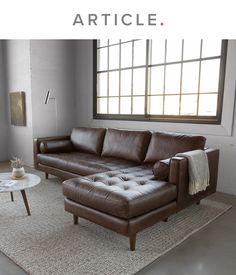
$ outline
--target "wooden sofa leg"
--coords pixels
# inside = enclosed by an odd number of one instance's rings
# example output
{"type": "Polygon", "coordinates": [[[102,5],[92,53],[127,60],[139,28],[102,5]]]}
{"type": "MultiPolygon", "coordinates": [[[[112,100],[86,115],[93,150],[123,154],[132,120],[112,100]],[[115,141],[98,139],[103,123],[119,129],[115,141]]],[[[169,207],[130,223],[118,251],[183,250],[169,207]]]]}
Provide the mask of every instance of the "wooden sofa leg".
{"type": "Polygon", "coordinates": [[[168,218],[166,218],[162,220],[164,221],[162,222],[167,222],[168,220],[168,218]]]}
{"type": "Polygon", "coordinates": [[[198,205],[200,205],[200,201],[199,201],[195,203],[198,205]]]}
{"type": "Polygon", "coordinates": [[[14,201],[13,192],[10,192],[11,198],[12,203],[14,201]]]}
{"type": "Polygon", "coordinates": [[[134,235],[129,236],[130,246],[130,250],[133,251],[135,250],[136,238],[136,234],[134,235]]]}
{"type": "Polygon", "coordinates": [[[48,179],[49,176],[48,173],[45,173],[45,179],[48,179]]]}
{"type": "Polygon", "coordinates": [[[74,215],[73,214],[74,220],[74,224],[77,225],[78,223],[78,216],[74,215]]]}

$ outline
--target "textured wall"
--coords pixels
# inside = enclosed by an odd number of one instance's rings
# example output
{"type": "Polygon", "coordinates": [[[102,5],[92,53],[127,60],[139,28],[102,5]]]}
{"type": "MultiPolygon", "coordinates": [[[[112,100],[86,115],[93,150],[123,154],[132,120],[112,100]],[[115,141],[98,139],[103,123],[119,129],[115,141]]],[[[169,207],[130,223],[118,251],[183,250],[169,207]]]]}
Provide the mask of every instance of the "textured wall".
{"type": "Polygon", "coordinates": [[[75,95],[75,49],[73,41],[55,40],[33,40],[31,43],[31,71],[33,118],[33,137],[70,134],[72,127],[76,126],[75,95]],[[49,89],[51,93],[51,96],[57,100],[50,100],[48,105],[44,105],[45,94],[49,89]]]}
{"type": "Polygon", "coordinates": [[[5,81],[3,65],[3,56],[2,47],[2,43],[0,40],[0,160],[5,160],[8,158],[7,141],[8,124],[7,123],[7,113],[6,94],[5,81]]]}
{"type": "MultiPolygon", "coordinates": [[[[74,126],[76,126],[75,95],[75,61],[74,42],[66,40],[8,40],[3,42],[3,68],[7,94],[5,98],[1,95],[2,100],[0,104],[7,106],[7,111],[3,110],[3,114],[0,120],[1,124],[0,129],[8,129],[7,138],[8,142],[8,146],[4,143],[5,138],[3,133],[0,133],[0,141],[4,149],[0,155],[0,159],[10,158],[13,156],[21,156],[27,165],[33,165],[33,137],[60,135],[69,134],[74,126]],[[12,91],[23,91],[26,93],[27,127],[10,126],[9,102],[8,93],[12,91]],[[48,105],[44,104],[45,93],[49,90],[51,91],[51,96],[57,100],[50,100],[48,105]],[[4,113],[8,115],[6,119],[4,113]],[[8,148],[8,153],[5,149],[8,148]]],[[[4,88],[0,87],[0,93],[4,93],[4,88]]],[[[2,75],[0,70],[0,81],[2,75]]]]}
{"type": "Polygon", "coordinates": [[[25,163],[31,164],[33,160],[32,137],[32,106],[31,101],[30,60],[30,42],[27,40],[9,40],[4,42],[3,54],[3,58],[5,71],[5,75],[7,95],[6,103],[8,107],[8,123],[9,127],[8,136],[8,158],[12,158],[14,156],[22,157],[25,163]],[[26,119],[27,121],[26,126],[14,126],[10,125],[9,100],[8,92],[24,91],[26,95],[26,119]]]}

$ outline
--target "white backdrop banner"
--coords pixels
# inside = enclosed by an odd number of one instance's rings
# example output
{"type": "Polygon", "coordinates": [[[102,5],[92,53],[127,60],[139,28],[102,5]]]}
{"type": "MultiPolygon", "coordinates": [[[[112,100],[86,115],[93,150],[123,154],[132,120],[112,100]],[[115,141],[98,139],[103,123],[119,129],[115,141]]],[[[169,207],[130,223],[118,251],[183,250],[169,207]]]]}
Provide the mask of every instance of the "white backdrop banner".
{"type": "Polygon", "coordinates": [[[107,38],[149,38],[158,37],[166,38],[170,37],[229,38],[236,38],[236,21],[234,0],[167,0],[160,1],[156,0],[130,1],[126,0],[112,1],[104,0],[94,1],[88,0],[84,1],[74,0],[9,0],[5,1],[1,0],[0,17],[0,38],[5,39],[13,38],[20,39],[24,38],[29,39],[39,38],[52,39],[60,38],[58,39],[107,38]]]}

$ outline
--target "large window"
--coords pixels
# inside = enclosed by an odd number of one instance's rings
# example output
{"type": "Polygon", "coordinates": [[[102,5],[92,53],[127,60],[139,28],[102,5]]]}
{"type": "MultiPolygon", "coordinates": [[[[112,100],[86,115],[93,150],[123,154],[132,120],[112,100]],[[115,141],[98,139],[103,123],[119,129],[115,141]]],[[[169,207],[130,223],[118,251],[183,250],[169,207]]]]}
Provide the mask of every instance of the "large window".
{"type": "Polygon", "coordinates": [[[227,41],[217,40],[134,40],[127,41],[118,40],[100,40],[94,42],[94,114],[96,118],[112,119],[149,120],[171,121],[205,123],[220,123],[223,98],[224,77],[227,43],[227,41]]]}

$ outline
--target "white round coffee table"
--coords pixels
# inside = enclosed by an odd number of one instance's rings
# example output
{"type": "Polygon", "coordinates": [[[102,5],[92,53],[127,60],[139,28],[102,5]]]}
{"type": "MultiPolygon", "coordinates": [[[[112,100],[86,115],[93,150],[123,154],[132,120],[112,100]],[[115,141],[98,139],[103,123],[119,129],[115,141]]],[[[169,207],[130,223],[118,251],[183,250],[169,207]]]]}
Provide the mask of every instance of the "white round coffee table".
{"type": "Polygon", "coordinates": [[[13,194],[14,191],[20,191],[22,195],[27,212],[29,216],[31,215],[28,203],[26,194],[25,189],[30,188],[40,183],[41,180],[39,176],[32,174],[28,174],[27,172],[23,178],[15,180],[16,179],[11,179],[12,173],[0,173],[0,193],[6,192],[10,192],[11,194],[11,200],[14,201],[13,194]]]}

